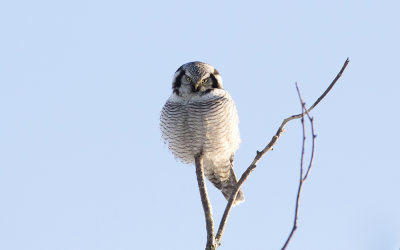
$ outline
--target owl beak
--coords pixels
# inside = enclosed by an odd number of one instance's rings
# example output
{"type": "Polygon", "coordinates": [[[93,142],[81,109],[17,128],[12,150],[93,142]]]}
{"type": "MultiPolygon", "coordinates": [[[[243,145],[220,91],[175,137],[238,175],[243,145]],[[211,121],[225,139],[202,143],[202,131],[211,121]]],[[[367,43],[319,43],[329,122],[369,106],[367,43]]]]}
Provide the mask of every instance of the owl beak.
{"type": "Polygon", "coordinates": [[[193,85],[194,87],[194,92],[198,92],[200,88],[199,88],[201,84],[201,82],[198,82],[193,85]]]}

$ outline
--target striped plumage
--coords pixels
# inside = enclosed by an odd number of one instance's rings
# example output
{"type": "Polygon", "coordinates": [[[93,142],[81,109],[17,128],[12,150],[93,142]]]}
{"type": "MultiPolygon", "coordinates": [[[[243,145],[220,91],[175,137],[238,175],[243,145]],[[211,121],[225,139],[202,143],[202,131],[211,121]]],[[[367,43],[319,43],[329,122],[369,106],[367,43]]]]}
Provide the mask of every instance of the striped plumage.
{"type": "MultiPolygon", "coordinates": [[[[194,157],[202,152],[203,155],[205,176],[223,193],[228,200],[237,181],[233,168],[233,160],[234,154],[238,147],[240,142],[238,124],[239,120],[234,102],[230,95],[222,88],[222,80],[217,70],[210,65],[199,62],[193,62],[182,65],[176,72],[173,81],[173,92],[162,109],[161,116],[161,128],[162,136],[175,157],[186,163],[194,163],[194,157]]],[[[235,203],[237,204],[244,201],[244,196],[241,190],[237,196],[235,203]]]]}

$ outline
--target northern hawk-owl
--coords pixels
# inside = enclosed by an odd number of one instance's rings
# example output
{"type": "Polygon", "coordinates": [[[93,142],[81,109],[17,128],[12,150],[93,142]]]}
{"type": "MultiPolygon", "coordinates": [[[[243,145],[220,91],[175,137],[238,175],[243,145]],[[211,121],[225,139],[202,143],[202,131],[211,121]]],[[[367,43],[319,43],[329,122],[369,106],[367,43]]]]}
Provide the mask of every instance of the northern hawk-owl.
{"type": "MultiPolygon", "coordinates": [[[[224,196],[228,201],[237,181],[233,168],[234,153],[238,148],[240,142],[240,138],[238,125],[239,121],[236,107],[232,98],[222,87],[222,79],[217,70],[212,66],[208,64],[200,62],[191,62],[185,64],[178,68],[173,78],[172,87],[172,93],[161,111],[160,124],[162,137],[176,158],[185,163],[193,164],[197,155],[203,153],[204,172],[209,181],[222,191],[224,196]]],[[[244,196],[241,190],[238,193],[234,205],[244,201],[244,196]]]]}

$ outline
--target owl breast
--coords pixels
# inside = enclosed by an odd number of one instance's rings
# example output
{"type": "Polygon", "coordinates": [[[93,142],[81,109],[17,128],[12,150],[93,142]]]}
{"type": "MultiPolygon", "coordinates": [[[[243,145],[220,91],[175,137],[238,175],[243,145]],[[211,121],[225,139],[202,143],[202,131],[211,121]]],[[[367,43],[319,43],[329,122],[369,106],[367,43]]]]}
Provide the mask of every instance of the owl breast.
{"type": "Polygon", "coordinates": [[[238,125],[239,120],[234,102],[228,93],[222,89],[213,89],[211,92],[203,95],[200,94],[185,98],[172,94],[164,106],[161,113],[161,128],[162,136],[175,157],[186,163],[193,163],[196,155],[203,153],[204,157],[210,159],[215,163],[224,162],[232,156],[239,146],[240,140],[238,125]]]}

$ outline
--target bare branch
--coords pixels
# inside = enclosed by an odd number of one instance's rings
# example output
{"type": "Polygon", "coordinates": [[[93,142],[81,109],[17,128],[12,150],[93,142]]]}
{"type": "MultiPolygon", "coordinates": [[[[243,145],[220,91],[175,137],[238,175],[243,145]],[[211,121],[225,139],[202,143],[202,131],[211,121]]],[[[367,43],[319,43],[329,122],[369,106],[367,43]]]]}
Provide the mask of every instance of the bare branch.
{"type": "MultiPolygon", "coordinates": [[[[324,92],[313,104],[310,108],[305,111],[307,113],[311,112],[319,103],[329,92],[342,75],[342,74],[346,68],[349,62],[349,58],[347,58],[344,64],[341,69],[337,75],[328,87],[324,92]]],[[[298,118],[302,117],[303,114],[296,114],[298,115],[294,115],[285,119],[281,126],[281,127],[285,125],[286,125],[286,123],[294,119],[298,119],[298,118]]]]}
{"type": "Polygon", "coordinates": [[[205,181],[203,163],[203,157],[201,153],[200,155],[195,157],[196,174],[202,203],[206,221],[207,239],[206,250],[215,250],[216,248],[215,240],[214,235],[214,223],[213,219],[212,208],[209,200],[206,186],[205,181]]]}
{"type": "Polygon", "coordinates": [[[247,179],[251,173],[256,167],[258,162],[266,153],[270,151],[284,131],[284,127],[289,121],[300,118],[306,113],[310,112],[328,93],[339,79],[346,68],[349,62],[349,58],[347,58],[344,64],[341,69],[337,75],[328,87],[324,92],[314,103],[310,108],[300,114],[293,115],[283,120],[282,124],[281,124],[276,133],[271,140],[262,151],[257,151],[256,155],[253,161],[247,169],[242,175],[235,187],[229,200],[220,223],[216,237],[216,245],[219,246],[221,241],[222,235],[223,235],[227,220],[229,216],[230,211],[233,205],[233,202],[237,195],[238,191],[243,184],[247,179]]]}

